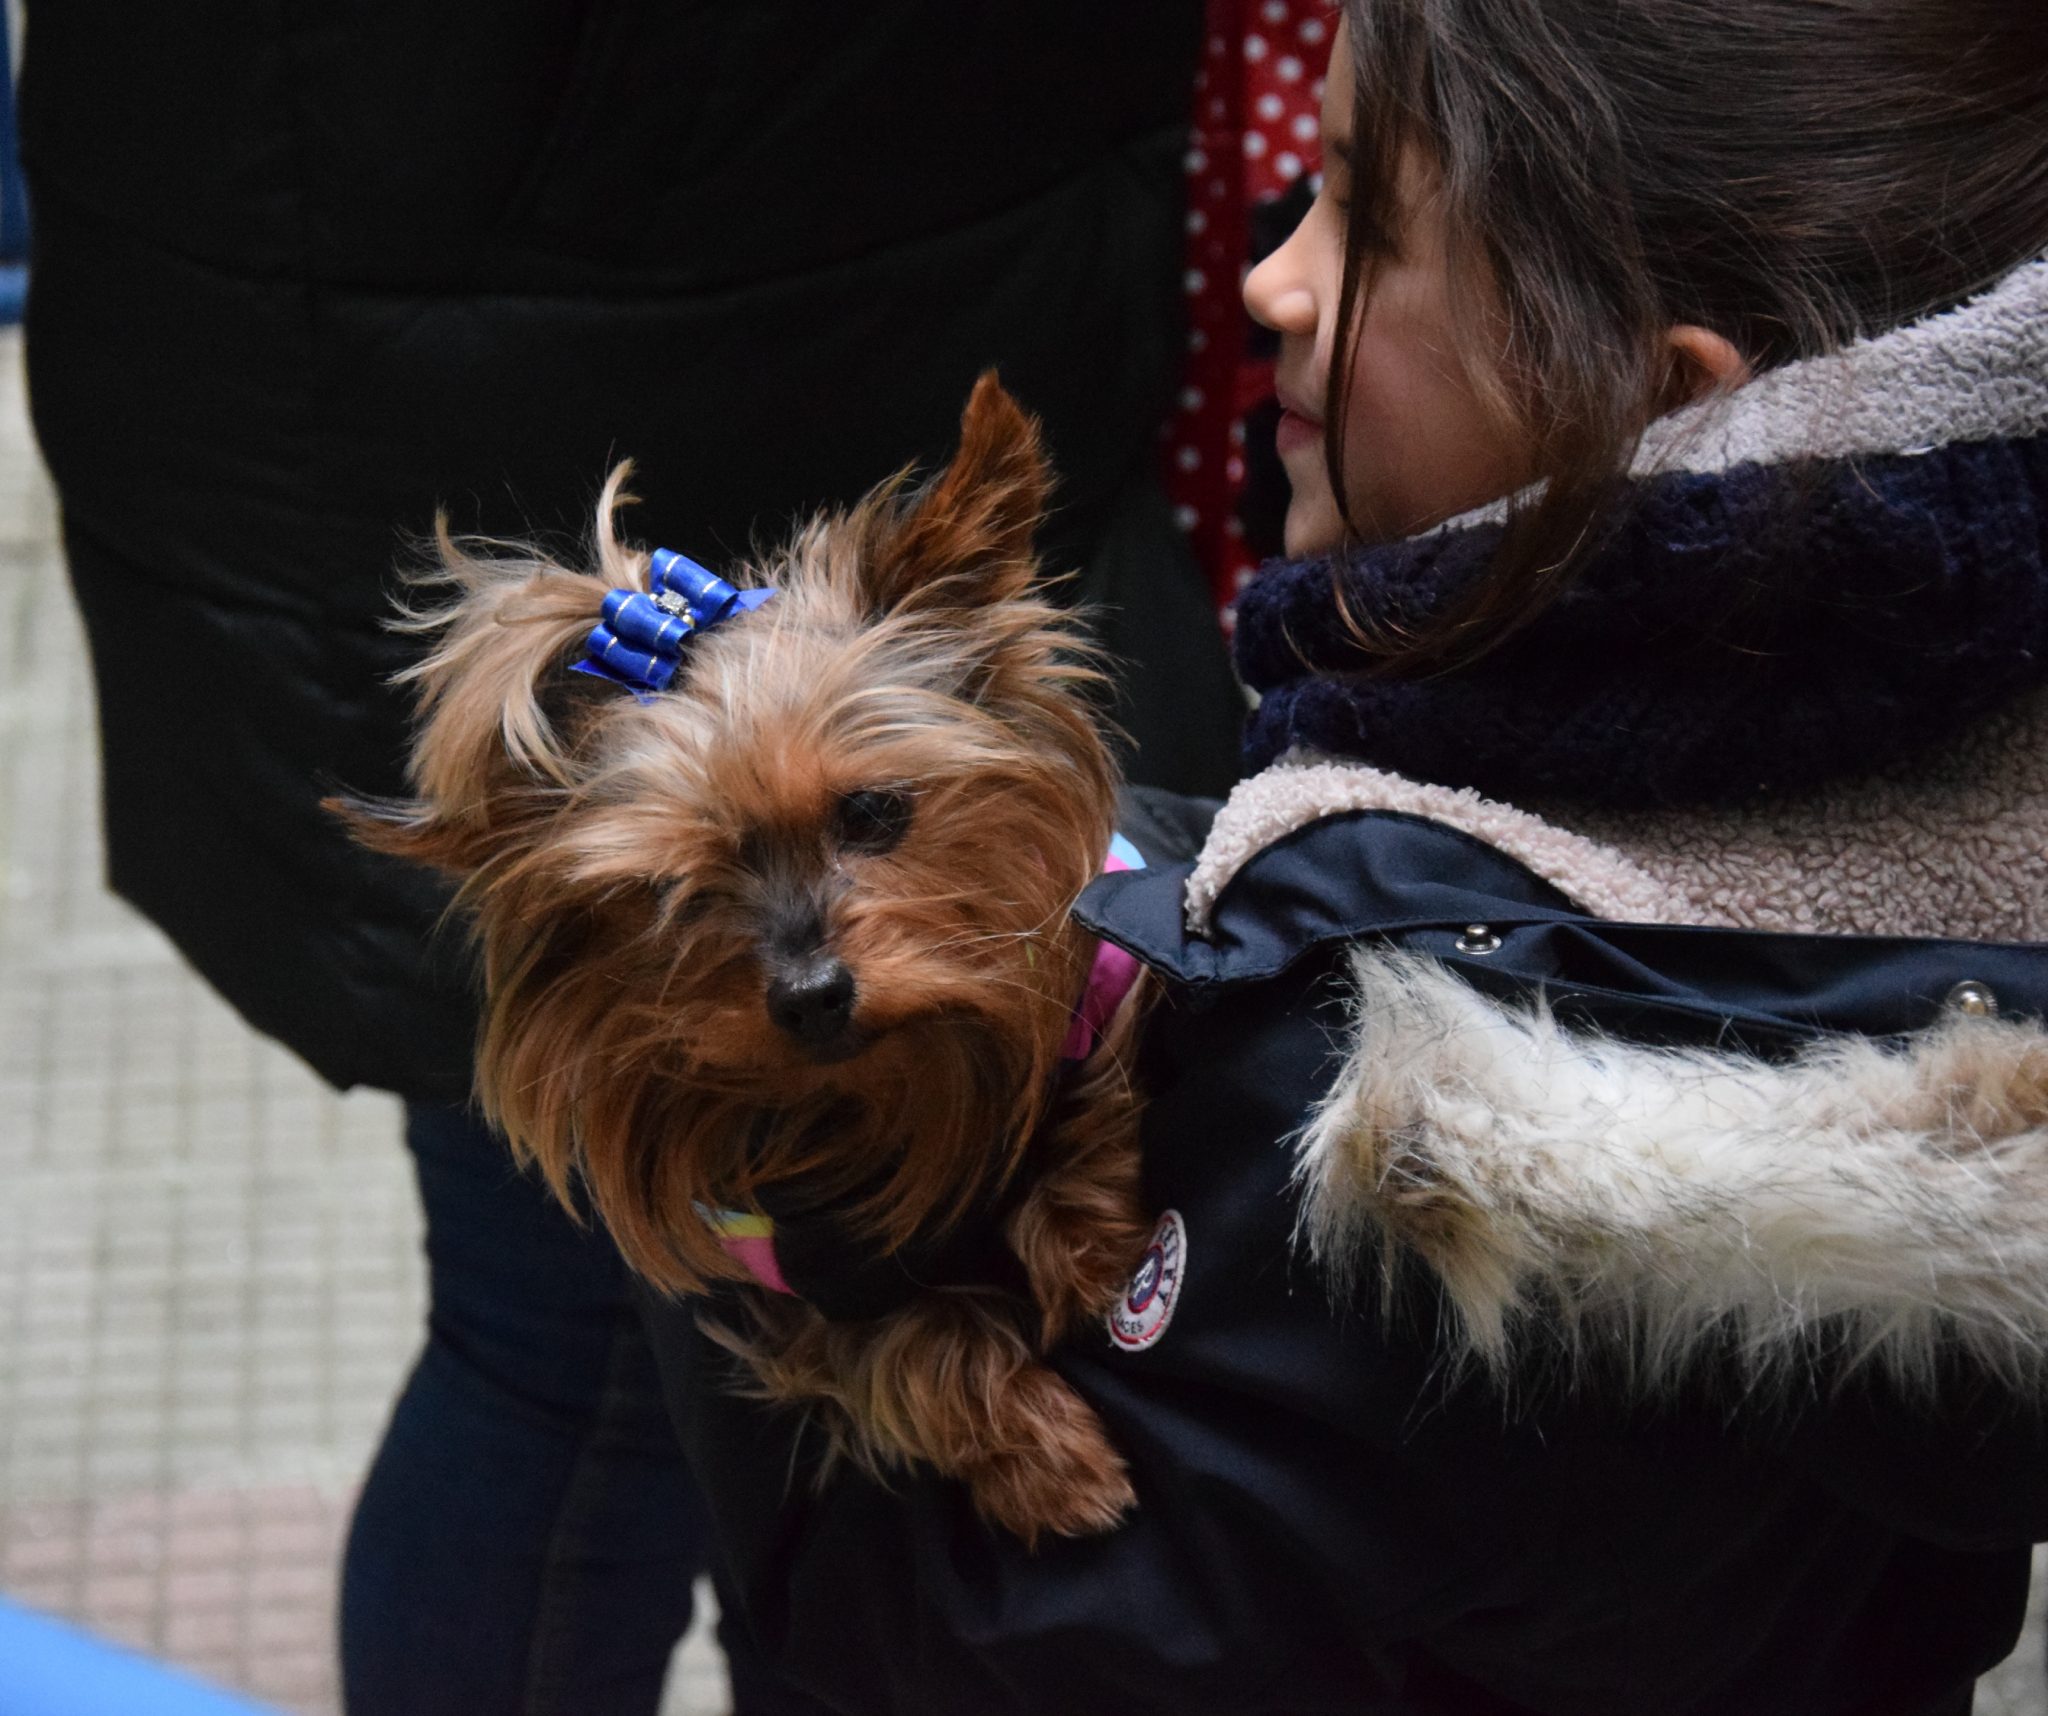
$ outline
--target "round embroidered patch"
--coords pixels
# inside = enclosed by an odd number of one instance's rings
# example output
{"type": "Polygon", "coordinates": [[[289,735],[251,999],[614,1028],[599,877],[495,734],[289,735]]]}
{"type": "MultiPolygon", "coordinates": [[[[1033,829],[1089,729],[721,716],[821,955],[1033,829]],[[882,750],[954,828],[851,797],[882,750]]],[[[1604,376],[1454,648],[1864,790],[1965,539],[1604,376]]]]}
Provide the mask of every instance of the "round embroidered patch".
{"type": "Polygon", "coordinates": [[[1177,1305],[1185,1270],[1187,1247],[1185,1224],[1177,1211],[1169,1210],[1161,1216],[1147,1251],[1134,1274],[1125,1294],[1105,1319],[1112,1342],[1127,1351],[1140,1351],[1156,1343],[1163,1335],[1177,1305]]]}

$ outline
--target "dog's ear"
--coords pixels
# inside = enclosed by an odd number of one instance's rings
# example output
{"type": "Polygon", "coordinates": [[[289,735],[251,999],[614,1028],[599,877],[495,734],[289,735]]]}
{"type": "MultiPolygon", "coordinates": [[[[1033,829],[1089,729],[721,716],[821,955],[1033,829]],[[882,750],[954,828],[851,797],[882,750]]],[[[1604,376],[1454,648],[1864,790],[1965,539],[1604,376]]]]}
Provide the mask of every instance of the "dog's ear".
{"type": "Polygon", "coordinates": [[[595,548],[597,573],[575,571],[511,544],[457,542],[437,519],[438,564],[420,581],[424,587],[448,592],[448,599],[408,612],[402,626],[436,640],[428,655],[402,678],[417,687],[419,719],[408,771],[414,797],[403,801],[333,800],[329,805],[365,845],[463,877],[517,853],[553,815],[579,778],[578,739],[596,704],[625,694],[604,682],[571,673],[612,587],[644,583],[644,555],[619,545],[611,523],[630,466],[618,467],[600,500],[595,548]]]}
{"type": "Polygon", "coordinates": [[[1045,511],[1052,480],[1038,424],[1001,385],[993,369],[978,378],[962,417],[960,446],[949,466],[916,497],[865,566],[872,598],[882,609],[979,607],[1023,595],[1036,573],[1031,541],[1045,511]]]}

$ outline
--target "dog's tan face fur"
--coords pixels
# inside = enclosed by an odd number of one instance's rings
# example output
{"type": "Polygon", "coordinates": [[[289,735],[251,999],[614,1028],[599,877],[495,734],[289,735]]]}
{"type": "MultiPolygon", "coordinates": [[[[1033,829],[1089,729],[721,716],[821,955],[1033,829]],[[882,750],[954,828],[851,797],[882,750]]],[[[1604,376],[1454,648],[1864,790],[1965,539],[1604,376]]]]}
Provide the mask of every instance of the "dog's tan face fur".
{"type": "Polygon", "coordinates": [[[693,639],[673,686],[644,703],[617,686],[568,672],[611,587],[646,587],[647,556],[613,537],[617,477],[602,503],[593,571],[442,548],[457,600],[426,619],[439,644],[420,670],[423,724],[414,764],[417,802],[355,821],[372,844],[457,873],[484,953],[490,1002],[479,1067],[486,1106],[562,1191],[579,1172],[633,1265],[666,1287],[688,1289],[736,1272],[697,1213],[794,1179],[810,1194],[853,1194],[881,1243],[897,1242],[964,1203],[988,1171],[1008,1171],[1040,1116],[1091,947],[1067,924],[1067,907],[1099,865],[1110,834],[1114,777],[1083,692],[1093,678],[1059,612],[1032,594],[1031,542],[1049,482],[1033,425],[988,379],[970,401],[955,463],[920,496],[892,484],[733,580],[774,586],[776,598],[693,639]]]}

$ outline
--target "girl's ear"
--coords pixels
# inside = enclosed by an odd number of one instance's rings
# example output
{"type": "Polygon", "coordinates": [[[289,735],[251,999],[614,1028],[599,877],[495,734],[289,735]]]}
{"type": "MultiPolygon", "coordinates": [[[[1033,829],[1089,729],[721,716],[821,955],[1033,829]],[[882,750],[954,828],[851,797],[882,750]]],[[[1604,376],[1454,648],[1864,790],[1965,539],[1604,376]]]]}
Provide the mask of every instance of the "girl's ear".
{"type": "Polygon", "coordinates": [[[1037,423],[1001,385],[992,369],[979,377],[962,416],[960,447],[949,466],[916,497],[865,568],[871,598],[884,610],[980,607],[1021,596],[1030,586],[1036,571],[1031,542],[1046,507],[1053,480],[1037,423]]]}
{"type": "Polygon", "coordinates": [[[451,538],[444,520],[437,520],[438,567],[423,582],[453,591],[448,602],[409,613],[405,626],[437,640],[429,655],[404,677],[418,688],[419,721],[409,766],[414,798],[397,802],[331,801],[331,806],[365,845],[464,877],[524,849],[557,809],[580,775],[575,742],[593,701],[627,695],[613,685],[571,673],[614,583],[644,583],[644,556],[620,547],[611,531],[611,515],[626,466],[607,485],[599,516],[596,574],[577,572],[537,556],[483,556],[451,538]]]}
{"type": "Polygon", "coordinates": [[[1714,393],[1735,391],[1753,378],[1753,367],[1738,347],[1724,336],[1697,324],[1677,324],[1665,336],[1671,353],[1671,369],[1659,407],[1660,414],[1674,411],[1714,393]]]}

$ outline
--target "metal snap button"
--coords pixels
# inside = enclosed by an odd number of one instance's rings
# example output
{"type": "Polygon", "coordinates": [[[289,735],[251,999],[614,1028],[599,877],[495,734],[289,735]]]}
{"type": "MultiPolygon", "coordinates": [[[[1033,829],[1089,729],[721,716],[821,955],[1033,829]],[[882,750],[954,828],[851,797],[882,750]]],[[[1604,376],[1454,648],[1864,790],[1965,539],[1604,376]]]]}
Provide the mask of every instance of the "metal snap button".
{"type": "Polygon", "coordinates": [[[1996,1018],[1999,1013],[1999,1004],[1995,993],[1987,984],[1974,980],[1965,980],[1956,984],[1948,993],[1945,1000],[1946,1008],[1965,1017],[1980,1018],[1996,1018]]]}
{"type": "Polygon", "coordinates": [[[1469,925],[1454,944],[1456,952],[1468,956],[1485,956],[1496,952],[1502,945],[1501,937],[1484,924],[1469,925]]]}

